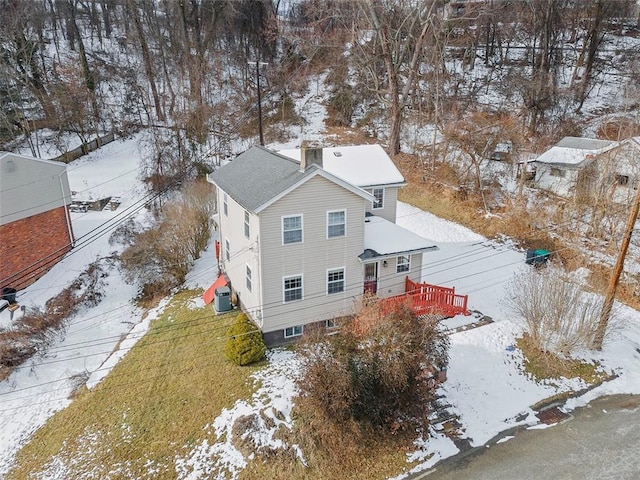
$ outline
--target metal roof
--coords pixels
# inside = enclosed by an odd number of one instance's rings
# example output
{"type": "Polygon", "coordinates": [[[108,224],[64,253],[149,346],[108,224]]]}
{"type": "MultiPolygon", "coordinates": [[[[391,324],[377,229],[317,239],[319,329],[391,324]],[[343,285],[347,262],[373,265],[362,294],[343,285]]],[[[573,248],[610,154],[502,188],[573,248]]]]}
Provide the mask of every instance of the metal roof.
{"type": "Polygon", "coordinates": [[[601,154],[614,148],[620,144],[619,142],[575,137],[564,137],[561,141],[552,147],[537,158],[536,162],[543,163],[571,168],[578,168],[584,161],[597,155],[601,154]]]}
{"type": "Polygon", "coordinates": [[[573,149],[586,150],[598,150],[606,147],[616,142],[608,140],[602,140],[578,137],[571,137],[569,136],[564,138],[554,146],[558,147],[569,148],[573,149]]]}

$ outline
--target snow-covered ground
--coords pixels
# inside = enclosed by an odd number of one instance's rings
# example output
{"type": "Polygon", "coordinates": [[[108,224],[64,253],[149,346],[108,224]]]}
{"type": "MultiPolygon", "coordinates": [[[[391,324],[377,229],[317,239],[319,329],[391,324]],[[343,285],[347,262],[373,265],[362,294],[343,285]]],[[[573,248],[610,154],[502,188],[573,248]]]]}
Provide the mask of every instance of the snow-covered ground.
{"type": "MultiPolygon", "coordinates": [[[[423,279],[431,283],[455,287],[457,293],[469,295],[469,308],[491,317],[495,323],[451,335],[451,358],[447,380],[441,391],[460,419],[466,435],[473,445],[480,445],[513,425],[537,423],[530,408],[533,404],[558,392],[582,387],[578,382],[566,380],[545,384],[536,383],[523,374],[521,355],[511,347],[523,328],[503,304],[504,288],[518,271],[526,268],[524,254],[509,243],[490,241],[462,227],[402,203],[398,207],[398,224],[435,242],[440,249],[424,255],[423,279]]],[[[8,470],[17,451],[30,435],[52,415],[69,404],[69,394],[81,383],[95,384],[145,331],[146,325],[163,306],[142,321],[142,312],[132,305],[137,289],[123,280],[117,270],[111,269],[108,275],[103,302],[72,317],[67,331],[46,351],[33,358],[0,385],[0,476],[8,470]],[[126,336],[119,353],[111,354],[119,340],[126,336]]],[[[25,304],[42,305],[66,286],[96,258],[106,256],[119,247],[108,243],[109,227],[115,225],[120,214],[144,217],[145,191],[137,176],[140,136],[114,142],[69,166],[70,187],[82,198],[93,199],[119,195],[122,202],[118,210],[72,214],[73,225],[79,246],[42,278],[20,294],[19,301],[25,304]]],[[[275,352],[270,355],[270,365],[255,378],[262,386],[251,400],[239,399],[233,408],[225,411],[202,427],[210,439],[176,461],[178,478],[192,479],[207,478],[226,470],[234,479],[248,461],[229,441],[230,423],[240,415],[255,413],[284,428],[291,428],[290,412],[295,394],[294,378],[297,373],[295,354],[275,352]]],[[[599,395],[618,393],[640,393],[640,312],[621,306],[622,325],[606,343],[602,352],[585,353],[585,357],[599,360],[605,368],[618,374],[617,378],[568,403],[566,408],[573,408],[599,395]]],[[[408,455],[407,461],[420,463],[413,470],[423,469],[459,451],[442,433],[432,430],[432,437],[416,440],[416,450],[408,455]]],[[[270,147],[277,149],[297,147],[302,139],[315,139],[323,129],[323,88],[312,88],[302,100],[301,112],[306,111],[310,120],[303,130],[304,137],[270,147]]],[[[214,250],[208,249],[187,278],[188,286],[208,287],[216,273],[214,250]]],[[[302,459],[305,453],[283,444],[266,428],[251,432],[257,445],[274,448],[290,448],[302,459]]],[[[467,322],[466,317],[450,320],[461,323],[467,322]]]]}
{"type": "MultiPolygon", "coordinates": [[[[19,368],[6,380],[0,383],[0,477],[10,468],[14,455],[31,434],[56,412],[69,404],[71,393],[90,378],[106,374],[109,368],[104,364],[112,354],[114,348],[142,319],[142,311],[133,305],[132,300],[137,294],[136,287],[123,279],[117,269],[111,267],[105,280],[104,297],[97,306],[83,310],[71,318],[66,329],[46,351],[40,352],[19,368]]],[[[124,140],[116,141],[69,165],[68,172],[71,189],[93,199],[119,195],[122,202],[118,209],[71,214],[77,245],[65,258],[34,284],[19,293],[18,302],[23,305],[43,307],[46,301],[59,293],[93,262],[119,250],[119,245],[109,245],[109,236],[117,222],[126,216],[142,220],[147,210],[143,208],[146,192],[138,179],[140,156],[138,148],[140,135],[124,140]]],[[[132,339],[138,339],[145,331],[139,327],[132,334],[132,339]]],[[[151,312],[145,319],[146,324],[159,312],[151,312]]]]}

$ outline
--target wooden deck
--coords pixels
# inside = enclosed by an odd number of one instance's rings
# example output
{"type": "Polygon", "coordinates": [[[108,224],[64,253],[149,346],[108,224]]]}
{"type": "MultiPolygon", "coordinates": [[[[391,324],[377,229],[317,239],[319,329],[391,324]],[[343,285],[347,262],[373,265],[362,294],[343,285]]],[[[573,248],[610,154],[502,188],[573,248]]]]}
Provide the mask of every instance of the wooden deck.
{"type": "Polygon", "coordinates": [[[472,315],[467,308],[468,296],[455,294],[455,288],[451,288],[415,282],[406,277],[405,284],[405,294],[381,300],[384,302],[390,304],[398,302],[409,302],[417,315],[432,314],[440,314],[446,317],[452,317],[459,314],[466,315],[472,315]]]}

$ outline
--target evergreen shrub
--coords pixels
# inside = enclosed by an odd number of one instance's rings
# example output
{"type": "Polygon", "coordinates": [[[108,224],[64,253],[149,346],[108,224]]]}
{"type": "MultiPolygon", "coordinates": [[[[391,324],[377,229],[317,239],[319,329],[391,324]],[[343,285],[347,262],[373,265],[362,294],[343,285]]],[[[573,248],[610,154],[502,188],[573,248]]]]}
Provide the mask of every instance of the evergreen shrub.
{"type": "Polygon", "coordinates": [[[225,347],[225,354],[227,359],[238,365],[243,366],[256,362],[264,358],[266,351],[266,346],[258,328],[244,313],[240,313],[236,318],[235,323],[227,330],[227,341],[225,347]]]}

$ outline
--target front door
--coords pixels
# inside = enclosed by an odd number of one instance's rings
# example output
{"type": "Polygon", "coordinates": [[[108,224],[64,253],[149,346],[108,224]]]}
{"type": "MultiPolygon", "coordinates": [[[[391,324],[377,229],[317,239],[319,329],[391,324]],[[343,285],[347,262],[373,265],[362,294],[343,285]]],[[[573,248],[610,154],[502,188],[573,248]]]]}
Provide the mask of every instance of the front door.
{"type": "Polygon", "coordinates": [[[367,294],[367,293],[375,295],[377,292],[378,280],[377,276],[378,270],[378,263],[376,262],[364,264],[364,293],[367,294]]]}

